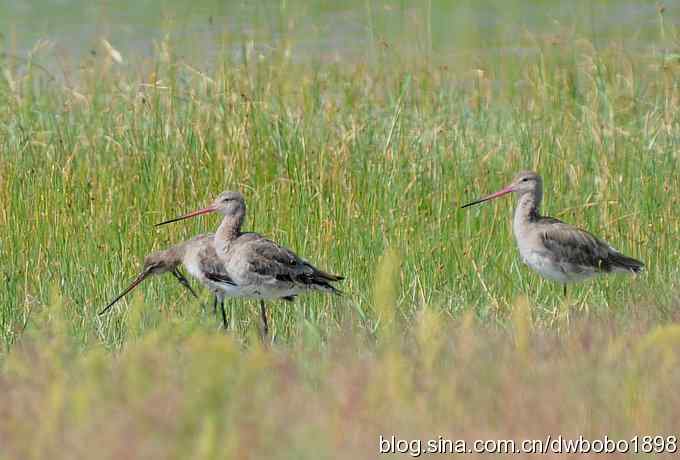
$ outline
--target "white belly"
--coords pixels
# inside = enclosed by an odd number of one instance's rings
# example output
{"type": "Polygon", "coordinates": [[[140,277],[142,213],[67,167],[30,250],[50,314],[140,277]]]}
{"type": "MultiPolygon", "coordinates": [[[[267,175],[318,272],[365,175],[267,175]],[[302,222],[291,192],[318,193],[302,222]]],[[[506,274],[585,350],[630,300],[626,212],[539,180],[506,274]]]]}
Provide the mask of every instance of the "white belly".
{"type": "Polygon", "coordinates": [[[196,255],[193,257],[185,257],[184,263],[185,267],[190,275],[194,278],[198,280],[205,285],[205,278],[202,272],[199,267],[199,263],[196,255]]]}
{"type": "Polygon", "coordinates": [[[537,250],[520,246],[520,252],[523,262],[535,271],[545,278],[562,283],[567,283],[574,282],[589,278],[597,274],[592,268],[581,266],[575,266],[572,264],[558,261],[546,251],[537,250]]]}
{"type": "Polygon", "coordinates": [[[552,262],[549,258],[537,251],[531,250],[521,251],[520,252],[522,259],[525,264],[545,278],[562,283],[570,282],[566,274],[558,265],[552,262]]]}
{"type": "Polygon", "coordinates": [[[303,291],[300,287],[296,286],[291,283],[282,283],[278,282],[269,284],[270,283],[248,283],[247,282],[237,287],[237,292],[233,295],[247,298],[262,299],[276,299],[284,297],[294,296],[299,294],[303,291]]]}

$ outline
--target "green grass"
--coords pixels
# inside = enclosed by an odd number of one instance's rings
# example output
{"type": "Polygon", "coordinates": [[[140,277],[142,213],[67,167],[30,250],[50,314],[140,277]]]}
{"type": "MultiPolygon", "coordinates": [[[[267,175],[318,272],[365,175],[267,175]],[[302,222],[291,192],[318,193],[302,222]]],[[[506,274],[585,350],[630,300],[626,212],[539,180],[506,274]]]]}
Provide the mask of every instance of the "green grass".
{"type": "MultiPolygon", "coordinates": [[[[305,60],[286,52],[300,44],[299,30],[283,36],[259,58],[238,35],[219,37],[225,50],[246,49],[239,58],[226,51],[200,69],[174,51],[171,36],[150,59],[124,53],[126,64],[118,65],[101,49],[69,73],[52,80],[38,63],[52,51],[38,49],[29,61],[0,60],[0,275],[0,336],[3,346],[0,385],[7,397],[0,429],[1,458],[39,458],[69,453],[84,457],[93,446],[108,445],[110,458],[127,457],[126,448],[157,457],[213,458],[228,450],[236,459],[271,451],[274,458],[319,458],[314,449],[328,453],[324,458],[374,458],[378,432],[400,431],[411,436],[516,437],[532,434],[626,434],[677,429],[677,336],[680,235],[678,156],[680,141],[680,38],[671,17],[636,36],[590,35],[585,25],[540,27],[514,36],[501,26],[497,36],[467,34],[460,54],[447,53],[447,23],[453,9],[401,8],[399,19],[417,23],[402,38],[390,12],[365,2],[362,17],[370,36],[358,57],[335,60],[320,52],[305,60]],[[152,224],[206,204],[223,190],[242,190],[248,202],[247,228],[270,236],[328,271],[345,275],[344,297],[306,295],[295,304],[271,303],[274,348],[258,345],[255,303],[237,300],[228,304],[233,331],[223,335],[206,291],[198,303],[169,276],[153,278],[101,319],[95,314],[137,274],[145,254],[217,228],[217,216],[155,229],[152,224]],[[545,181],[544,212],[588,229],[648,266],[643,277],[606,277],[573,287],[566,302],[559,286],[541,280],[520,263],[511,232],[512,199],[460,211],[459,204],[502,187],[517,170],[539,170],[545,181]],[[510,421],[525,428],[509,430],[510,421]]],[[[280,22],[301,20],[301,12],[283,5],[280,22]]],[[[266,43],[280,23],[258,29],[266,43]]]]}

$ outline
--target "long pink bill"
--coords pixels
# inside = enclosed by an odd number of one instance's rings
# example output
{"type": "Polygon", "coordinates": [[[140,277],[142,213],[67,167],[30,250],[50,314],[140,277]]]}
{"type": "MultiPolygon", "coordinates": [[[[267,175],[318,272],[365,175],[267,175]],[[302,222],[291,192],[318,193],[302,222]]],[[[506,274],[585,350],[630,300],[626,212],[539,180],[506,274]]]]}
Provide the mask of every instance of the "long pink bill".
{"type": "Polygon", "coordinates": [[[108,304],[102,311],[97,314],[101,316],[104,314],[117,302],[123,297],[130,292],[135,288],[145,279],[151,274],[151,270],[148,268],[141,273],[137,277],[125,291],[124,291],[108,304]]]}
{"type": "Polygon", "coordinates": [[[497,192],[479,199],[461,206],[461,209],[481,203],[487,201],[500,197],[509,193],[513,192],[513,189],[509,186],[497,192]]]}
{"type": "Polygon", "coordinates": [[[211,213],[216,211],[216,208],[213,206],[209,206],[209,207],[195,211],[179,217],[162,222],[155,225],[157,227],[171,223],[194,217],[205,214],[211,213]]]}

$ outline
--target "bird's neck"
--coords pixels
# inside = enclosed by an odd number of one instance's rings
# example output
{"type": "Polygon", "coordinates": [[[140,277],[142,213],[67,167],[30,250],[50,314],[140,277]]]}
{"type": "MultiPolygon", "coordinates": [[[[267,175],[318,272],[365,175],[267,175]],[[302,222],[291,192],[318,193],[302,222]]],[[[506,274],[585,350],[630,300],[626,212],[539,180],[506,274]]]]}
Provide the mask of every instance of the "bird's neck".
{"type": "Polygon", "coordinates": [[[514,216],[513,229],[516,236],[521,233],[521,228],[528,224],[537,220],[540,218],[540,209],[541,199],[540,194],[529,193],[525,193],[519,196],[514,216]]]}
{"type": "Polygon", "coordinates": [[[169,269],[173,269],[180,265],[186,252],[186,242],[183,242],[170,247],[164,251],[162,251],[168,267],[169,269]]]}
{"type": "Polygon", "coordinates": [[[241,227],[243,223],[245,215],[243,212],[236,215],[226,215],[223,219],[215,234],[215,238],[216,248],[218,253],[225,254],[231,244],[241,233],[241,227]]]}

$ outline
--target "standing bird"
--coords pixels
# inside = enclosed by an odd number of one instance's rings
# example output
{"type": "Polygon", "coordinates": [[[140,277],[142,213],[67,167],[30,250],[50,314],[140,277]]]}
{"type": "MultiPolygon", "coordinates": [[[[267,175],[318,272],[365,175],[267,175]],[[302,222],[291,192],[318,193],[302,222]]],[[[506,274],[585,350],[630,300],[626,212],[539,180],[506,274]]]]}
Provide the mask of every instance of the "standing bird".
{"type": "MultiPolygon", "coordinates": [[[[218,300],[221,304],[228,289],[232,288],[234,284],[217,255],[214,245],[214,234],[204,234],[196,237],[191,240],[175,245],[165,250],[152,253],[145,258],[143,268],[141,272],[129,287],[108,304],[98,315],[103,315],[119,300],[135,288],[149,276],[171,272],[196,298],[197,296],[186,279],[179,270],[179,265],[184,265],[191,275],[208,288],[215,296],[215,310],[218,300]]],[[[222,320],[225,330],[227,327],[226,314],[222,307],[222,320]]]]}
{"type": "Polygon", "coordinates": [[[331,274],[318,269],[288,249],[256,233],[240,231],[246,215],[246,207],[244,197],[239,192],[224,192],[218,196],[211,205],[203,209],[157,224],[159,226],[208,213],[219,212],[224,217],[214,236],[214,245],[218,256],[234,284],[225,291],[227,296],[259,299],[264,336],[268,335],[268,323],[264,300],[277,299],[292,301],[299,294],[312,289],[337,294],[341,293],[331,283],[343,280],[344,277],[331,274]]]}
{"type": "Polygon", "coordinates": [[[642,262],[624,255],[607,243],[588,232],[551,217],[541,216],[540,211],[542,196],[542,179],[536,172],[526,171],[517,174],[511,184],[497,192],[462,206],[464,208],[514,192],[518,199],[514,216],[513,231],[523,262],[544,277],[562,283],[565,297],[567,283],[578,281],[603,273],[619,272],[638,273],[645,267],[642,262]]]}

